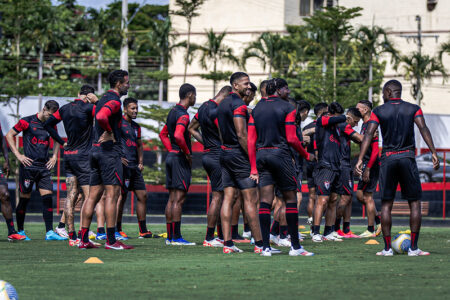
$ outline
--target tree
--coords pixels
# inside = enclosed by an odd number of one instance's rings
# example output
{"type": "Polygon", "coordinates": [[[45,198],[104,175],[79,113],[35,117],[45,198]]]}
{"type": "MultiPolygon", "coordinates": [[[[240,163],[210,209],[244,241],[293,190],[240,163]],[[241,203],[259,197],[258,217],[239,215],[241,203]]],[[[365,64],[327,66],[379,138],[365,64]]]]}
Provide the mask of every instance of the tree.
{"type": "Polygon", "coordinates": [[[273,33],[268,32],[264,32],[258,37],[256,41],[251,42],[245,50],[242,56],[242,64],[245,66],[247,60],[252,57],[258,59],[261,63],[264,69],[267,67],[269,68],[269,78],[272,78],[272,71],[276,69],[280,69],[282,67],[284,58],[283,51],[285,48],[285,44],[283,40],[281,35],[273,33]]]}
{"type": "Polygon", "coordinates": [[[219,62],[223,63],[228,62],[232,64],[239,65],[239,60],[234,54],[232,48],[224,44],[223,42],[226,35],[226,31],[217,34],[211,29],[206,31],[206,35],[207,39],[206,43],[199,45],[191,45],[195,50],[201,53],[200,60],[200,64],[203,69],[209,70],[212,63],[212,71],[205,75],[202,75],[202,78],[212,80],[213,82],[213,96],[217,95],[216,94],[217,86],[217,82],[224,79],[229,78],[231,72],[225,72],[217,70],[217,63],[219,62]]]}
{"type": "Polygon", "coordinates": [[[368,99],[372,103],[373,92],[373,88],[372,84],[373,78],[373,61],[378,60],[381,54],[386,53],[390,54],[392,63],[397,63],[399,58],[399,53],[394,47],[391,41],[387,37],[387,35],[384,29],[378,26],[362,26],[358,28],[355,34],[356,44],[359,53],[362,54],[362,59],[367,59],[367,63],[369,67],[369,73],[368,77],[369,82],[368,99]]]}
{"type": "Polygon", "coordinates": [[[450,41],[446,42],[441,44],[438,52],[438,56],[441,62],[442,64],[443,62],[443,57],[444,53],[448,53],[446,54],[450,55],[450,41]]]}
{"type": "Polygon", "coordinates": [[[193,18],[199,16],[198,10],[199,10],[206,0],[174,0],[179,9],[171,12],[174,15],[180,16],[185,18],[188,26],[186,47],[185,62],[184,72],[183,79],[183,83],[186,83],[187,68],[190,63],[189,54],[190,56],[190,45],[191,27],[193,18]]]}
{"type": "Polygon", "coordinates": [[[400,64],[403,76],[406,78],[404,79],[411,81],[412,85],[411,94],[419,105],[423,97],[423,95],[421,91],[421,87],[425,79],[431,79],[432,75],[436,73],[440,73],[446,80],[447,74],[443,65],[438,58],[427,55],[423,55],[417,52],[414,52],[409,55],[401,56],[400,60],[400,64]]]}

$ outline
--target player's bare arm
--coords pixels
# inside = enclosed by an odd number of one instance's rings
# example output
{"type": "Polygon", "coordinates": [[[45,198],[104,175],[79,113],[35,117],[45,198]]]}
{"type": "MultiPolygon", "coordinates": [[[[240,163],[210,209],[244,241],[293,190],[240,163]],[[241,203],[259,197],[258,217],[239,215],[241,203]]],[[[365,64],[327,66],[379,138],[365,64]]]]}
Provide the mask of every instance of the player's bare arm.
{"type": "Polygon", "coordinates": [[[438,170],[440,166],[440,162],[438,157],[436,151],[432,137],[431,133],[429,129],[426,124],[425,120],[423,116],[417,116],[415,119],[415,123],[419,129],[420,132],[422,137],[426,143],[432,154],[433,168],[436,170],[438,170]]]}
{"type": "Polygon", "coordinates": [[[374,134],[378,127],[378,124],[374,123],[370,123],[367,128],[367,130],[362,141],[361,145],[361,149],[356,166],[355,167],[355,172],[358,176],[362,176],[363,158],[364,156],[368,150],[371,145],[374,134]]]}
{"type": "Polygon", "coordinates": [[[17,148],[14,139],[18,134],[14,129],[9,129],[11,130],[7,132],[6,139],[8,143],[10,146],[10,148],[13,153],[20,162],[22,164],[25,166],[31,166],[33,162],[33,160],[20,153],[17,148]]]}
{"type": "Polygon", "coordinates": [[[239,143],[246,153],[248,154],[247,141],[247,127],[246,120],[243,118],[235,118],[237,117],[233,118],[234,125],[236,129],[236,133],[238,138],[239,143]]]}
{"type": "Polygon", "coordinates": [[[58,154],[59,152],[60,144],[54,140],[53,153],[52,157],[49,160],[46,164],[47,169],[49,170],[53,169],[57,161],[58,154]]]}
{"type": "Polygon", "coordinates": [[[141,139],[138,139],[137,141],[137,145],[138,163],[138,167],[141,172],[144,168],[144,161],[143,163],[144,158],[143,143],[141,139]]]}
{"type": "Polygon", "coordinates": [[[188,127],[188,129],[191,134],[196,140],[202,144],[203,144],[203,141],[202,136],[199,130],[200,126],[200,124],[196,118],[193,118],[188,127]]]}

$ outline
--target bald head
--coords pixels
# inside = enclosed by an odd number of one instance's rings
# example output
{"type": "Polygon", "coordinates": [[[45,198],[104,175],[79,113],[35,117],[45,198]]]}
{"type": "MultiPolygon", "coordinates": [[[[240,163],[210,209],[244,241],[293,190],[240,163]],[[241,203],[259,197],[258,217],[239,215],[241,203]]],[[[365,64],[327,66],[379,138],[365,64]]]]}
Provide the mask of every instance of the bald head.
{"type": "Polygon", "coordinates": [[[383,87],[383,98],[385,102],[388,101],[393,98],[401,98],[402,91],[402,87],[401,83],[397,80],[391,80],[387,82],[386,82],[384,86],[383,87]]]}

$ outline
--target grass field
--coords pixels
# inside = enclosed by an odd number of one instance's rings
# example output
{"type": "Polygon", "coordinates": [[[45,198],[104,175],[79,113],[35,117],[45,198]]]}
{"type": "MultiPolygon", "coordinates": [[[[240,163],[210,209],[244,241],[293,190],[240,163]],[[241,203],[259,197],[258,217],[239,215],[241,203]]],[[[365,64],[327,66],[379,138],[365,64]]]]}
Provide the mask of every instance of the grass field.
{"type": "MultiPolygon", "coordinates": [[[[43,240],[43,223],[30,223],[25,226],[32,242],[10,243],[6,241],[6,226],[1,224],[0,259],[0,279],[10,282],[16,289],[21,299],[217,299],[292,299],[301,297],[331,299],[391,298],[428,299],[444,299],[450,295],[449,277],[450,228],[422,228],[419,247],[433,254],[428,257],[409,257],[405,254],[392,257],[376,257],[374,253],[382,248],[382,238],[377,238],[381,245],[365,245],[363,239],[346,240],[340,243],[313,244],[309,239],[303,243],[305,248],[316,253],[315,257],[289,257],[286,250],[281,256],[261,257],[251,252],[252,246],[240,244],[245,253],[224,256],[221,249],[204,248],[200,246],[165,246],[163,239],[142,240],[135,238],[127,241],[137,249],[129,251],[107,251],[103,249],[81,250],[69,247],[67,242],[47,242],[43,240]],[[105,264],[83,264],[86,259],[94,256],[100,258],[105,264]]],[[[204,225],[184,225],[182,229],[185,238],[201,244],[204,234],[204,225]]],[[[165,231],[164,225],[151,225],[153,232],[165,231]]],[[[135,225],[125,225],[124,229],[129,233],[137,230],[135,225]]],[[[353,226],[353,231],[360,232],[364,228],[353,226]]],[[[394,228],[395,233],[404,228],[394,228]]]]}

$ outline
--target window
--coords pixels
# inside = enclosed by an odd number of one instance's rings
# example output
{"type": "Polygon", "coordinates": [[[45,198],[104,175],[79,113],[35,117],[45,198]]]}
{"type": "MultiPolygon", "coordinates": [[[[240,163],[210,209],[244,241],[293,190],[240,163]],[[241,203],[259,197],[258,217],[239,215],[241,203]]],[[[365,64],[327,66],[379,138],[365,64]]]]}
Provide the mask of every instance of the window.
{"type": "Polygon", "coordinates": [[[316,10],[321,10],[324,4],[324,0],[300,0],[300,16],[309,16],[316,10]]]}

